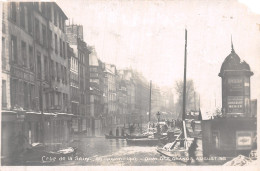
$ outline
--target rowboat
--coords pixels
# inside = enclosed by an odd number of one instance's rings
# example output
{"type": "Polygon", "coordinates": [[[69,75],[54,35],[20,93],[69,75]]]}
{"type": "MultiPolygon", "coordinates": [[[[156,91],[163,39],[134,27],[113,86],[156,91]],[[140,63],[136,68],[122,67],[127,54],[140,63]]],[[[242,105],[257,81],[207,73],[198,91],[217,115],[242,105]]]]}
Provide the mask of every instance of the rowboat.
{"type": "Polygon", "coordinates": [[[132,135],[126,134],[126,139],[137,139],[148,138],[148,135],[132,135]]]}
{"type": "Polygon", "coordinates": [[[192,142],[193,142],[194,138],[179,138],[181,137],[181,133],[176,139],[176,140],[171,143],[169,143],[162,147],[157,147],[156,150],[157,152],[166,157],[170,157],[172,160],[181,161],[182,161],[188,158],[189,157],[188,150],[189,147],[192,142]]]}
{"type": "Polygon", "coordinates": [[[105,138],[108,139],[125,139],[127,137],[123,136],[119,136],[109,135],[105,134],[105,138]]]}
{"type": "Polygon", "coordinates": [[[160,141],[160,139],[156,138],[141,138],[137,139],[126,139],[128,145],[143,146],[154,146],[158,145],[158,144],[160,141]]]}

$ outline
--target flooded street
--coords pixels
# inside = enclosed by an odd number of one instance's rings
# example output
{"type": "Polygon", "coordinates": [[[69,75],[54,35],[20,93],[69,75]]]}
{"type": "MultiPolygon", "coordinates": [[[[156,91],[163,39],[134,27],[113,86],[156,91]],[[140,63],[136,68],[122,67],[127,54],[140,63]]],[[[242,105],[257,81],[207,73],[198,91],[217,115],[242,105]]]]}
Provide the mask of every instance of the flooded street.
{"type": "Polygon", "coordinates": [[[78,151],[77,155],[72,158],[72,160],[65,159],[65,161],[61,162],[60,161],[60,165],[114,165],[135,166],[156,165],[185,165],[185,163],[177,162],[170,161],[170,160],[159,155],[156,151],[156,147],[142,146],[128,146],[125,139],[114,140],[116,139],[94,138],[82,138],[82,139],[70,145],[78,146],[78,151]]]}

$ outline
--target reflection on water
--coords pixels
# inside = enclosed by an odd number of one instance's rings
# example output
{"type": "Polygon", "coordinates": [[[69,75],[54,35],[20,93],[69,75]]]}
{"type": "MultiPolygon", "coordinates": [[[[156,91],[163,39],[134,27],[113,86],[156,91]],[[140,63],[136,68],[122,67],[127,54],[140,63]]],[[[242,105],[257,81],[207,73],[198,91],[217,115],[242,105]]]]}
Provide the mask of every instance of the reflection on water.
{"type": "Polygon", "coordinates": [[[98,138],[83,138],[78,141],[71,144],[71,146],[75,146],[78,147],[79,152],[78,153],[79,155],[83,155],[87,157],[97,156],[110,155],[111,155],[116,152],[122,148],[127,146],[126,141],[127,140],[121,139],[116,140],[112,139],[98,138]]]}
{"type": "MultiPolygon", "coordinates": [[[[77,155],[81,157],[86,157],[90,159],[88,162],[84,161],[72,161],[68,163],[64,163],[61,165],[95,165],[93,166],[102,165],[115,165],[134,166],[157,165],[176,165],[176,163],[168,160],[161,160],[159,153],[156,152],[156,147],[144,146],[128,146],[126,140],[122,139],[114,140],[116,139],[94,138],[83,138],[77,143],[79,151],[77,155]]],[[[183,165],[183,163],[178,163],[178,165],[183,165]]]]}

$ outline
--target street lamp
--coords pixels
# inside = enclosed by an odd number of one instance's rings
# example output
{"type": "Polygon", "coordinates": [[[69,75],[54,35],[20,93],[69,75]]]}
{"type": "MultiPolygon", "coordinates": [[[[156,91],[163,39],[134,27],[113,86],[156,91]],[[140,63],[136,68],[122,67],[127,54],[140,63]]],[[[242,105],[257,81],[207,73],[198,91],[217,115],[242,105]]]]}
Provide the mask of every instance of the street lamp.
{"type": "Polygon", "coordinates": [[[160,120],[160,115],[161,115],[159,111],[158,111],[156,115],[158,120],[158,124],[160,120]]]}

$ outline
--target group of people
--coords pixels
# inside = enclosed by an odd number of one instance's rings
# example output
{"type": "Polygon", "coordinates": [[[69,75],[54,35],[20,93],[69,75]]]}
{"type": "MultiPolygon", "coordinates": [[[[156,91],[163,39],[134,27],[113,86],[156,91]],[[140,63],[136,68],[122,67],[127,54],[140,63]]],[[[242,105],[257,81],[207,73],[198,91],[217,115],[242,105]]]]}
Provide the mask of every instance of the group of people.
{"type": "MultiPolygon", "coordinates": [[[[121,136],[125,136],[125,133],[124,126],[121,130],[121,136]]],[[[117,127],[116,130],[116,136],[119,136],[119,127],[117,127]]],[[[113,136],[113,132],[114,131],[110,130],[109,135],[112,136],[113,136]]]]}

